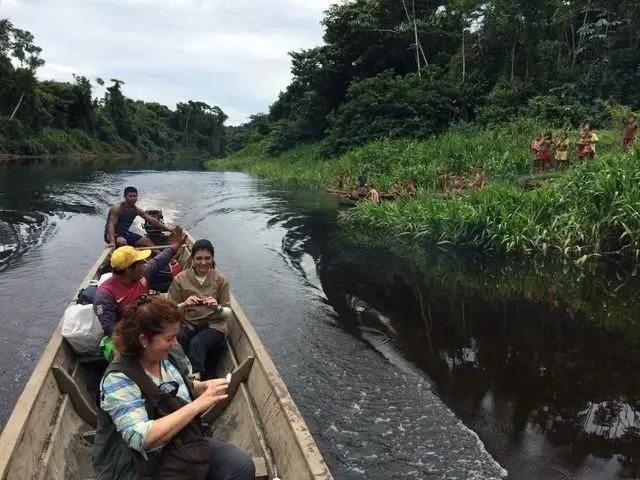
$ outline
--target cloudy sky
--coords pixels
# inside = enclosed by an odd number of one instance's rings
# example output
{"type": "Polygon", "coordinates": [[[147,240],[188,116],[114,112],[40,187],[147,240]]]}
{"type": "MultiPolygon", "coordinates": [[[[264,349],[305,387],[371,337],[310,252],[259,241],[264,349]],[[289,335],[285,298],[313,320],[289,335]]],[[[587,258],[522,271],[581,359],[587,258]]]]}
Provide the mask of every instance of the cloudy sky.
{"type": "Polygon", "coordinates": [[[41,78],[71,79],[74,72],[90,77],[115,78],[125,81],[124,92],[129,97],[161,102],[173,108],[178,101],[199,100],[221,107],[229,117],[229,124],[242,123],[250,114],[265,111],[290,81],[290,64],[287,52],[321,44],[322,31],[320,23],[322,12],[337,0],[0,0],[0,18],[9,18],[15,26],[32,32],[46,62],[40,73],[41,78]]]}

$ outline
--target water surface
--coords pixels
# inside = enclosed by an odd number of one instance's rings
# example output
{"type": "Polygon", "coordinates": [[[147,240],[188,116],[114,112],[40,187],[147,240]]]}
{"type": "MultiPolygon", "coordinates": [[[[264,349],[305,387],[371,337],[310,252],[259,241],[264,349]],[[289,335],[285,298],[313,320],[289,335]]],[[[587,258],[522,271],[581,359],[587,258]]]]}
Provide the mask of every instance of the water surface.
{"type": "Polygon", "coordinates": [[[398,368],[355,332],[345,328],[323,291],[319,270],[328,239],[334,229],[337,200],[329,196],[276,187],[239,173],[126,171],[114,173],[70,171],[35,167],[2,171],[0,207],[3,213],[0,239],[4,245],[0,281],[2,339],[0,353],[0,411],[3,424],[72,294],[105,245],[102,240],[105,214],[110,203],[117,201],[128,184],[138,187],[143,208],[162,208],[167,223],[179,222],[195,236],[211,238],[216,248],[216,261],[231,279],[231,288],[265,344],[336,478],[471,478],[498,478],[502,470],[485,451],[475,434],[468,430],[431,390],[427,376],[419,370],[398,368]]]}
{"type": "Polygon", "coordinates": [[[483,449],[483,445],[515,479],[614,479],[639,477],[640,368],[638,286],[634,272],[617,267],[588,271],[564,265],[509,264],[434,252],[410,251],[344,237],[335,226],[337,200],[330,196],[271,184],[239,173],[128,171],[111,173],[33,167],[0,172],[0,326],[0,426],[4,423],[67,302],[103,247],[104,217],[109,204],[118,200],[126,184],[138,186],[142,207],[162,208],[167,222],[179,222],[195,236],[211,238],[216,248],[216,260],[231,279],[231,288],[259,333],[337,479],[377,478],[496,478],[501,471],[483,449]],[[459,420],[479,434],[477,438],[459,420]]]}

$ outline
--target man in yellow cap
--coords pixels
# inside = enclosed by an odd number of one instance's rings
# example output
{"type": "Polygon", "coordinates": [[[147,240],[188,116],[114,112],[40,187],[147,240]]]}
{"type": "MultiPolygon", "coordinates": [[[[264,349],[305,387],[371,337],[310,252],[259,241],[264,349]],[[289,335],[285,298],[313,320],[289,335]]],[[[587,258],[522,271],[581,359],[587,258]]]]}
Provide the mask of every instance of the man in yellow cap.
{"type": "Polygon", "coordinates": [[[161,270],[167,267],[174,256],[185,242],[187,237],[179,226],[175,231],[179,240],[170,247],[163,250],[160,254],[149,260],[151,250],[137,250],[131,246],[123,246],[118,248],[112,253],[110,263],[113,270],[113,275],[99,286],[94,299],[93,308],[103,328],[104,334],[110,338],[116,325],[122,318],[126,305],[134,302],[143,294],[148,293],[148,281],[152,278],[161,270]]]}

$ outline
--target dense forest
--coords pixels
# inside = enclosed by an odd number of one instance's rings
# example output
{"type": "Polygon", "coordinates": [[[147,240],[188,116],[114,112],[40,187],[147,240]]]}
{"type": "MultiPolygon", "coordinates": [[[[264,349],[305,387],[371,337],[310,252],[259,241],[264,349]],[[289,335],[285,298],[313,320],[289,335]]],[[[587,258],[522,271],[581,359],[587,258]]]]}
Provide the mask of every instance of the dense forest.
{"type": "Polygon", "coordinates": [[[45,63],[41,57],[42,49],[36,45],[33,34],[15,27],[8,19],[0,19],[0,153],[32,155],[78,153],[91,154],[118,153],[149,156],[173,155],[182,158],[220,157],[226,149],[225,113],[218,107],[199,101],[179,102],[174,111],[164,105],[126,98],[122,90],[123,81],[115,78],[108,80],[103,98],[95,98],[93,92],[96,86],[105,86],[105,81],[99,78],[92,81],[84,76],[75,76],[72,83],[37,79],[37,71],[45,63]]]}
{"type": "Polygon", "coordinates": [[[531,117],[551,126],[574,125],[588,121],[600,129],[609,127],[611,106],[624,105],[633,109],[640,107],[640,94],[635,87],[640,79],[640,2],[633,0],[495,0],[490,2],[474,0],[356,0],[333,5],[323,14],[324,45],[291,53],[293,81],[264,114],[254,115],[249,123],[233,129],[229,139],[229,149],[234,150],[258,139],[266,140],[270,154],[280,153],[302,143],[323,141],[323,155],[332,155],[380,138],[424,138],[464,123],[485,127],[507,122],[517,116],[531,117]]]}

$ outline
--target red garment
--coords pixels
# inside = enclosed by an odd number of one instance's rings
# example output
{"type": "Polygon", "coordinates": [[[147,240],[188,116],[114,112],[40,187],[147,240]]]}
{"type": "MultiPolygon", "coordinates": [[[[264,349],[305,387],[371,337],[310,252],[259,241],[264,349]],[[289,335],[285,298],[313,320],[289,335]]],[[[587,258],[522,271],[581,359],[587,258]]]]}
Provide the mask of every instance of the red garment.
{"type": "Polygon", "coordinates": [[[550,151],[545,149],[546,150],[541,150],[540,155],[540,160],[543,161],[549,161],[550,157],[550,151]]]}
{"type": "Polygon", "coordinates": [[[124,308],[128,305],[134,303],[143,294],[148,293],[148,287],[147,280],[144,276],[139,280],[128,284],[124,283],[115,275],[113,275],[100,286],[100,290],[106,292],[112,296],[117,305],[117,319],[122,319],[124,312],[124,308]]]}

